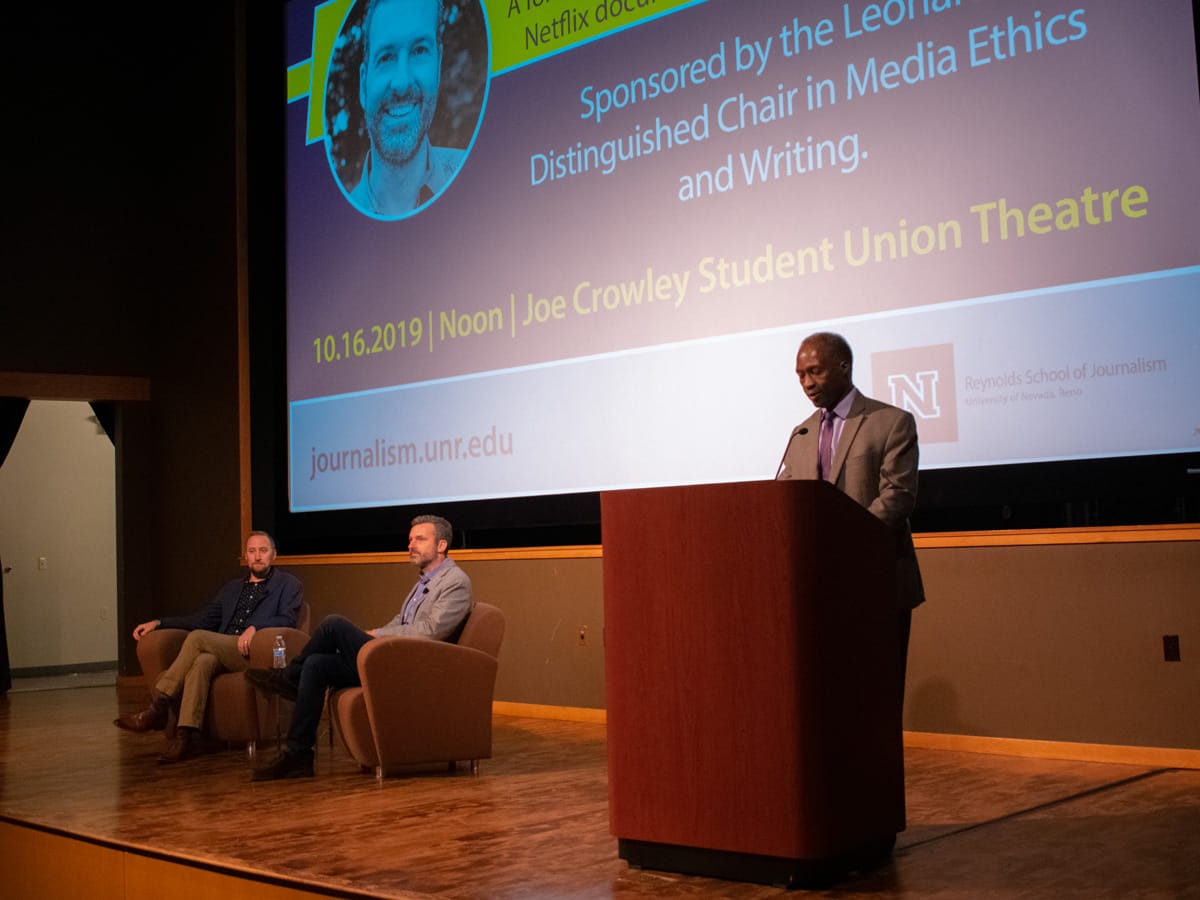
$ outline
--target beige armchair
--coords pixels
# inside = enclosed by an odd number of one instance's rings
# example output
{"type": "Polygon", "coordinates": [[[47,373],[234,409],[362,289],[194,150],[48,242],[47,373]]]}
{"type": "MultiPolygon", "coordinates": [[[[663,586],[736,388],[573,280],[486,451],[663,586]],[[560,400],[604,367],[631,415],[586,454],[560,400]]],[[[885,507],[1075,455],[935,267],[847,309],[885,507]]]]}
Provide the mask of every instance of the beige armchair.
{"type": "MultiPolygon", "coordinates": [[[[226,672],[216,676],[211,683],[205,718],[205,732],[211,739],[232,743],[245,743],[249,757],[255,758],[258,741],[276,735],[275,707],[265,699],[260,699],[259,692],[246,680],[243,672],[226,672]]],[[[138,643],[137,654],[147,687],[153,695],[154,686],[162,672],[175,660],[188,633],[185,629],[158,629],[147,633],[138,643]]],[[[288,660],[299,654],[309,639],[309,606],[305,601],[301,607],[296,628],[271,627],[256,631],[251,642],[250,667],[271,667],[275,635],[282,633],[285,639],[288,660]]],[[[175,728],[175,713],[173,711],[167,728],[169,736],[175,728]]]]}
{"type": "Polygon", "coordinates": [[[399,637],[384,637],[369,641],[358,653],[358,668],[362,686],[334,691],[330,698],[331,720],[351,756],[366,770],[374,769],[377,779],[408,765],[448,762],[453,771],[458,760],[470,760],[473,773],[478,774],[478,759],[491,757],[492,706],[499,651],[506,622],[500,608],[484,603],[475,604],[456,643],[399,637]]]}

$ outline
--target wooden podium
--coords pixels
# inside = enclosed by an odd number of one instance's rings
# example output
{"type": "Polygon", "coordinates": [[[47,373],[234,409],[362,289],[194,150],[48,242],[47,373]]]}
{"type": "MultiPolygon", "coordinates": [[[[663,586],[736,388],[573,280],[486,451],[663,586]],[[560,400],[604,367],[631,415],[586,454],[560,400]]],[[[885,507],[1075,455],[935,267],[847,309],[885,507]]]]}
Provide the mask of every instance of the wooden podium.
{"type": "Polygon", "coordinates": [[[891,536],[880,522],[826,482],[774,481],[608,492],[601,496],[602,521],[610,819],[621,857],[634,866],[730,879],[796,886],[824,884],[849,870],[887,858],[905,821],[894,551],[891,536]]]}

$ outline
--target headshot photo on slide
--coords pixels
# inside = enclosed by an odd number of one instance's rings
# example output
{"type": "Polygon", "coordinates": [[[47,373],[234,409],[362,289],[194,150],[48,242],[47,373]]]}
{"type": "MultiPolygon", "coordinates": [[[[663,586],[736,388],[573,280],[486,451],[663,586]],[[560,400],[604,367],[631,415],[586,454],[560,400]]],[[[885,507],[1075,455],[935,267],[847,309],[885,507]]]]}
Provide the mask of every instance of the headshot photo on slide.
{"type": "Polygon", "coordinates": [[[366,216],[384,221],[409,218],[435,202],[451,185],[467,159],[481,123],[487,95],[490,66],[487,22],[482,0],[357,0],[346,15],[329,62],[325,99],[326,149],[332,175],[348,202],[366,216]]]}

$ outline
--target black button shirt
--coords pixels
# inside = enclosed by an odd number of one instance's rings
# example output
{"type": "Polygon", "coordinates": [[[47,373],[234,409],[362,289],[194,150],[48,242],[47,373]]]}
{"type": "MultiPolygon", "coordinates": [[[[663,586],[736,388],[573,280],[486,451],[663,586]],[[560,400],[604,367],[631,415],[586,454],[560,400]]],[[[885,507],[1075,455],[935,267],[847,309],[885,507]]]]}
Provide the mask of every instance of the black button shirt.
{"type": "Polygon", "coordinates": [[[244,631],[248,620],[261,601],[268,594],[268,584],[273,573],[273,568],[264,580],[253,582],[248,578],[243,584],[234,613],[225,631],[228,634],[238,635],[244,631]]]}

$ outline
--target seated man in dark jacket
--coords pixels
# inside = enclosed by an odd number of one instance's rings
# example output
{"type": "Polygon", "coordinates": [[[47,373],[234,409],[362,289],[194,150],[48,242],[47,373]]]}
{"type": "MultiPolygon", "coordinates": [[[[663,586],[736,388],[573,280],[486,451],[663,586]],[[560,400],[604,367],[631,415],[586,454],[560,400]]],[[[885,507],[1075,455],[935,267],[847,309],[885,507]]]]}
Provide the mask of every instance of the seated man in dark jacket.
{"type": "Polygon", "coordinates": [[[181,697],[177,733],[158,760],[165,763],[176,762],[196,754],[212,678],[219,673],[242,671],[248,667],[251,638],[259,627],[295,627],[303,599],[303,586],[296,577],[272,567],[276,554],[274,541],[266,532],[254,531],[247,537],[245,553],[248,575],[225,584],[206,608],[191,616],[161,618],[142,623],[132,631],[136,641],[157,628],[183,628],[190,632],[174,662],[163,672],[154,687],[155,696],[152,705],[136,714],[126,714],[113,721],[118,727],[137,732],[165,729],[171,704],[181,697]]]}

